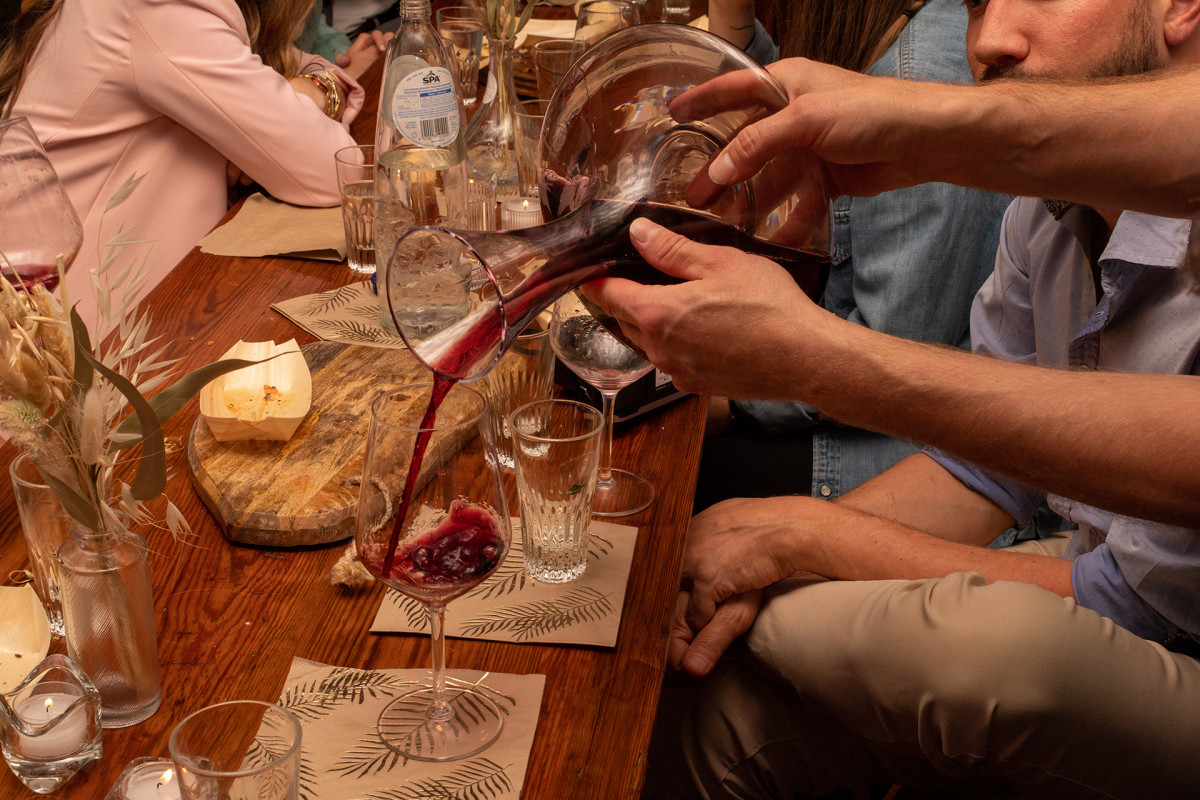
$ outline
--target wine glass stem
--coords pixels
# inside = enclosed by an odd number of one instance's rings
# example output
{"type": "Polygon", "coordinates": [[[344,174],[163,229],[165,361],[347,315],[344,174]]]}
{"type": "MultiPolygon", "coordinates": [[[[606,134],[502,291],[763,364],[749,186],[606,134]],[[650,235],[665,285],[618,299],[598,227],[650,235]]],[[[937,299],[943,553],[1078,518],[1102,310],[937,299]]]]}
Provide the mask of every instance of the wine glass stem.
{"type": "Polygon", "coordinates": [[[431,603],[429,607],[431,638],[433,685],[434,699],[426,713],[429,719],[440,721],[448,720],[452,715],[452,709],[446,700],[445,681],[445,644],[444,627],[445,605],[441,603],[431,603]]]}
{"type": "Polygon", "coordinates": [[[615,398],[618,392],[610,390],[599,390],[602,396],[602,410],[604,417],[604,438],[598,472],[597,485],[603,487],[613,484],[612,469],[612,454],[613,432],[615,413],[615,398]]]}

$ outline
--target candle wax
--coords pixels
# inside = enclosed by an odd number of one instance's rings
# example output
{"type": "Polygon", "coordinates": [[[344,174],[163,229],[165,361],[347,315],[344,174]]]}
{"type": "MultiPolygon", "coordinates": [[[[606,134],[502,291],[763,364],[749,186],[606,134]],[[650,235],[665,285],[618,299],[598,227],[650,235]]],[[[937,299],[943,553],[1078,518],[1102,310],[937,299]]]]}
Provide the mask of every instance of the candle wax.
{"type": "MultiPolygon", "coordinates": [[[[19,748],[22,756],[32,759],[55,760],[76,754],[88,744],[87,709],[81,705],[70,712],[66,718],[59,721],[54,727],[39,735],[29,735],[19,732],[19,748]]],[[[67,713],[71,706],[81,696],[61,693],[34,694],[18,702],[15,708],[17,715],[28,725],[42,725],[67,713]]]]}

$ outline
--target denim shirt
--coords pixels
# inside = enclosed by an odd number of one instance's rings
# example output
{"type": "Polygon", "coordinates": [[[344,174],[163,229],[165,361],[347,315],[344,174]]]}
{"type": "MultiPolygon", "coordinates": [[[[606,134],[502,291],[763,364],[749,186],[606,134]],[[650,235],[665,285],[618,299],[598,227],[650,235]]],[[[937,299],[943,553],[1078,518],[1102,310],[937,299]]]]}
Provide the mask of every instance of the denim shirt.
{"type": "MultiPolygon", "coordinates": [[[[972,311],[971,328],[975,352],[993,357],[1054,368],[1115,371],[1131,373],[1200,374],[1200,296],[1192,291],[1192,279],[1180,269],[1190,226],[1186,221],[1125,212],[1119,218],[1099,261],[1101,295],[1097,296],[1088,255],[1099,216],[1086,207],[1071,204],[1055,219],[1039,199],[1019,198],[1007,213],[995,273],[979,292],[972,311]]],[[[1078,604],[1098,612],[1143,638],[1166,642],[1182,632],[1200,640],[1200,531],[1122,516],[1063,497],[1049,496],[1046,504],[1076,528],[1066,555],[1073,560],[1072,586],[1078,604]]],[[[927,452],[970,488],[991,499],[1023,525],[1045,495],[932,449],[927,452]]]]}
{"type": "MultiPolygon", "coordinates": [[[[838,198],[831,207],[832,268],[824,299],[825,308],[857,324],[904,338],[965,347],[969,345],[969,312],[973,295],[994,267],[1001,218],[1011,197],[944,184],[924,184],[867,198],[838,198]]],[[[832,497],[845,493],[918,450],[915,445],[819,419],[803,404],[740,400],[733,403],[737,414],[753,418],[766,434],[813,428],[813,496],[832,497]]],[[[885,54],[868,70],[868,74],[895,76],[910,80],[963,83],[971,81],[965,46],[967,13],[960,0],[931,0],[912,18],[885,54]]],[[[758,54],[764,36],[756,35],[750,46],[758,54]]]]}

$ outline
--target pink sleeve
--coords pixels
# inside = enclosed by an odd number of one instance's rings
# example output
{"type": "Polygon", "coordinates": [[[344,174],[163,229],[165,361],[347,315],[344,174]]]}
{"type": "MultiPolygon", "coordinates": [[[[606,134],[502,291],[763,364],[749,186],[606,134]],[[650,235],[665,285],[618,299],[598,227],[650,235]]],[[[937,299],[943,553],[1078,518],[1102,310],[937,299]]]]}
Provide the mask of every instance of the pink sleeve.
{"type": "MultiPolygon", "coordinates": [[[[261,62],[249,47],[243,18],[234,0],[134,0],[131,37],[131,61],[137,90],[145,102],[214,147],[276,198],[300,205],[331,206],[340,203],[332,156],[337,149],[355,144],[345,124],[328,119],[312,101],[296,93],[284,78],[261,62]]],[[[359,88],[355,111],[361,107],[363,91],[359,88]]]]}

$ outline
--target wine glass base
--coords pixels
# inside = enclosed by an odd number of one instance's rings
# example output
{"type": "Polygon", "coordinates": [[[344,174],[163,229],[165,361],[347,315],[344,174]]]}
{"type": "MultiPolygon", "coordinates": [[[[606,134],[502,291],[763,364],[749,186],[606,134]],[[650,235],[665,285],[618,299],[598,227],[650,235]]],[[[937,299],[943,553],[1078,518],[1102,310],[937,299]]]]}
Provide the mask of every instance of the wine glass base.
{"type": "Polygon", "coordinates": [[[498,706],[477,689],[447,685],[444,696],[450,711],[445,720],[434,719],[429,713],[435,696],[432,687],[424,687],[398,696],[383,709],[378,720],[378,733],[385,744],[394,751],[408,758],[421,761],[441,762],[464,758],[480,752],[488,747],[498,738],[503,726],[503,717],[498,706]]]}
{"type": "Polygon", "coordinates": [[[647,479],[625,470],[613,469],[611,482],[606,485],[598,482],[594,498],[592,512],[593,516],[623,516],[633,514],[643,510],[651,504],[655,495],[654,487],[647,479]]]}

